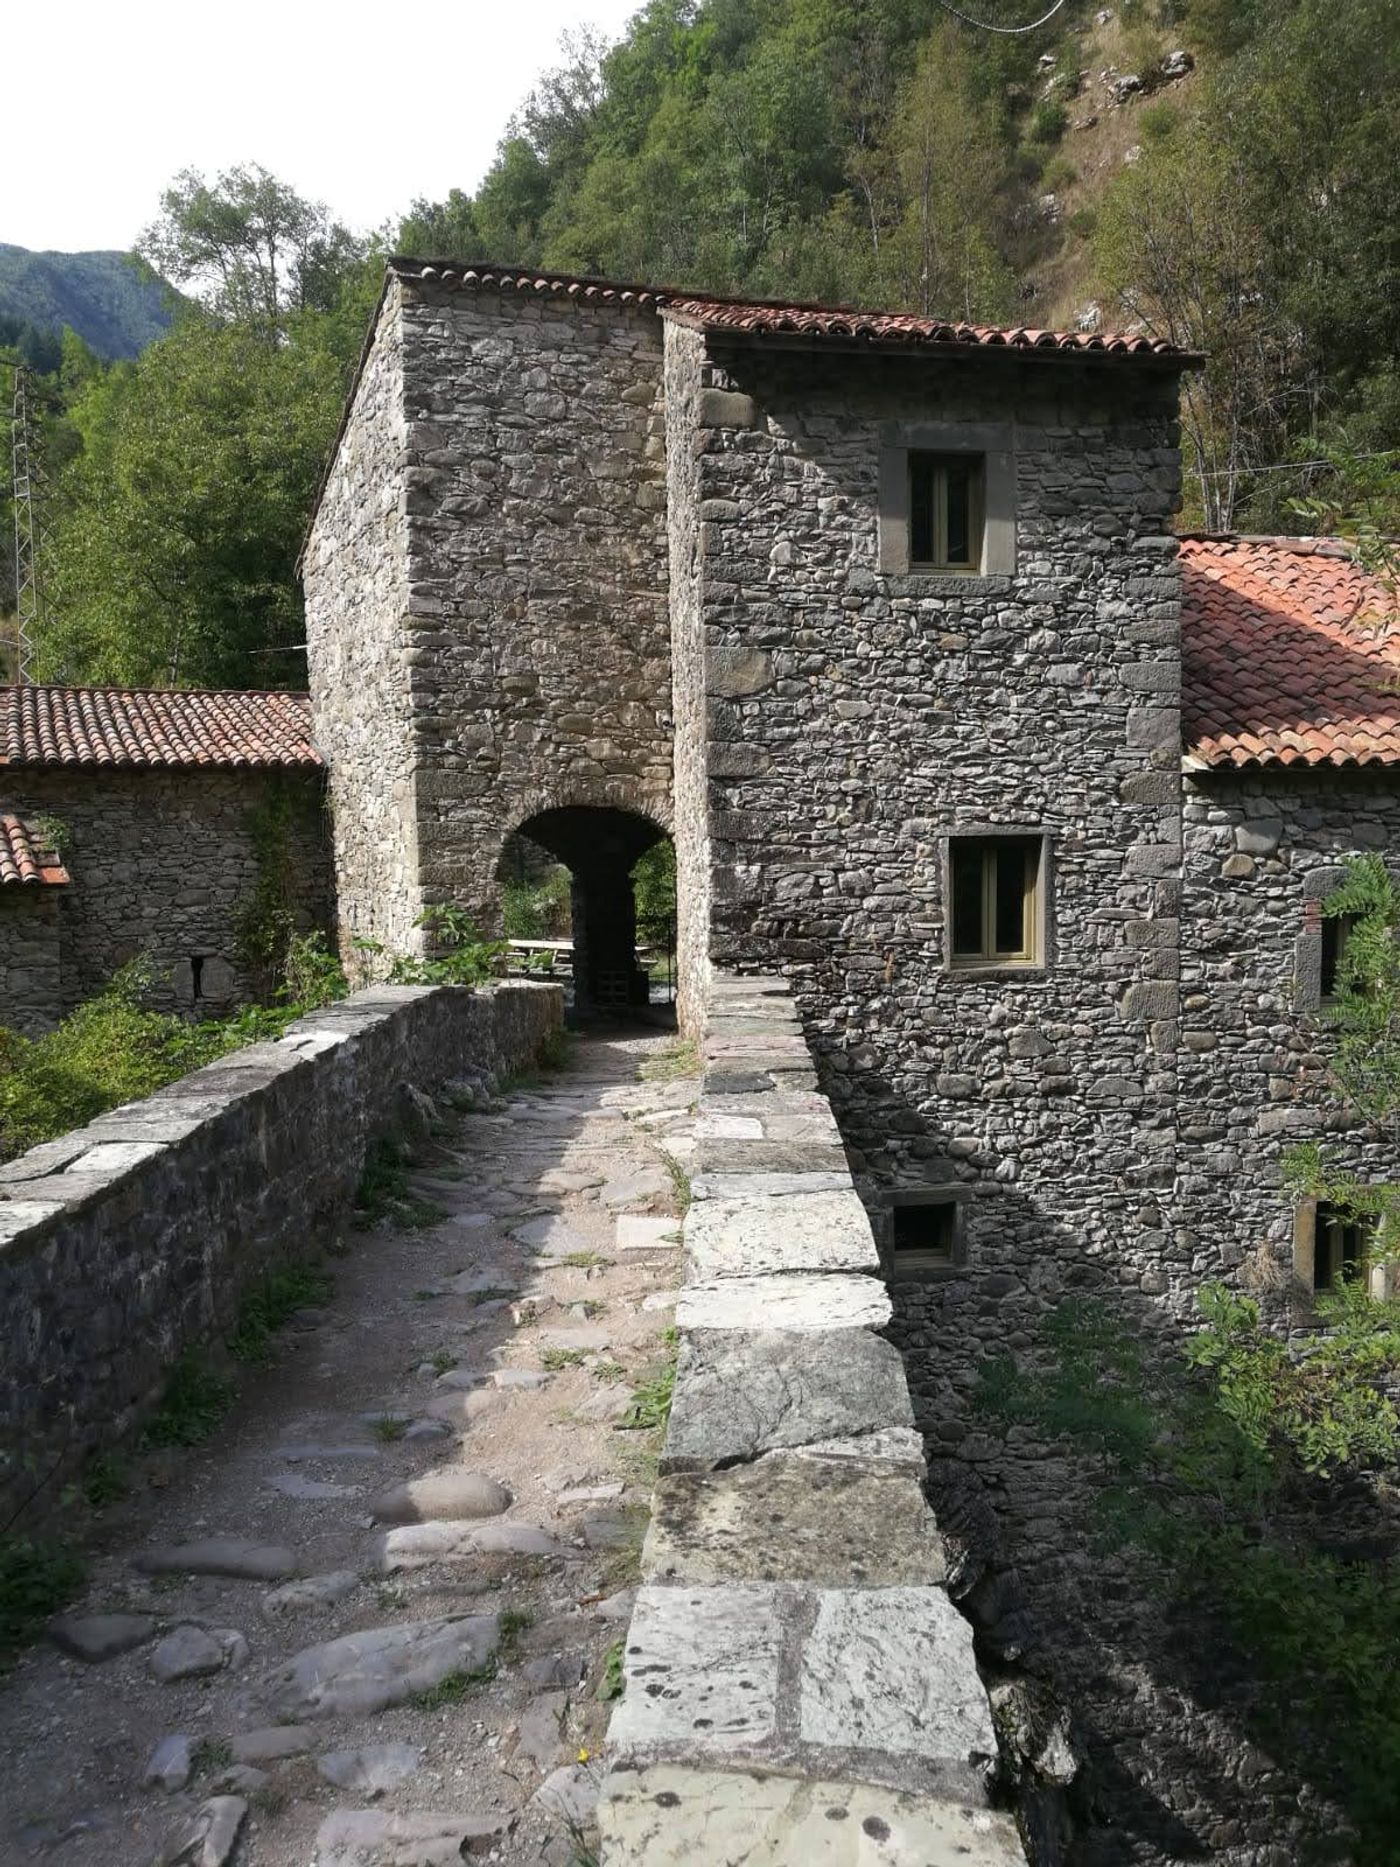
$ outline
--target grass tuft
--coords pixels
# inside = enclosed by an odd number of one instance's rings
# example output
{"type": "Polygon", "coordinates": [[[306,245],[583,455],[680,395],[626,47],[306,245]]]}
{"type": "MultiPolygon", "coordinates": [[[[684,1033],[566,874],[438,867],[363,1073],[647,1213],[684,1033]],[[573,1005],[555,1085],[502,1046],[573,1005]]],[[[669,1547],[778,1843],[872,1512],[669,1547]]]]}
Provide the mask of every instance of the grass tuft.
{"type": "Polygon", "coordinates": [[[141,1443],[147,1447],[195,1446],[207,1440],[232,1406],[235,1393],[233,1384],[192,1353],[186,1353],[176,1362],[169,1375],[161,1406],[144,1428],[141,1443]]]}

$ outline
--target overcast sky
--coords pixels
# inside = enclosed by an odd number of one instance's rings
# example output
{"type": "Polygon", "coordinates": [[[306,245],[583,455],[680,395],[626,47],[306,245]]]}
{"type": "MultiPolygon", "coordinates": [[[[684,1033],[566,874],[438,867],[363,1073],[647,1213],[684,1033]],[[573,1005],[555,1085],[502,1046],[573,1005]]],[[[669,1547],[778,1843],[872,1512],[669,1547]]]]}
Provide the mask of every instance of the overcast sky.
{"type": "Polygon", "coordinates": [[[471,191],[486,170],[503,129],[540,70],[553,62],[561,32],[589,22],[614,38],[642,0],[344,0],[71,0],[58,10],[33,4],[6,6],[0,60],[8,76],[0,109],[6,152],[0,167],[0,243],[56,250],[127,249],[156,214],[161,191],[183,167],[213,172],[240,162],[259,163],[357,229],[374,228],[403,211],[414,197],[442,198],[454,185],[471,191]]]}

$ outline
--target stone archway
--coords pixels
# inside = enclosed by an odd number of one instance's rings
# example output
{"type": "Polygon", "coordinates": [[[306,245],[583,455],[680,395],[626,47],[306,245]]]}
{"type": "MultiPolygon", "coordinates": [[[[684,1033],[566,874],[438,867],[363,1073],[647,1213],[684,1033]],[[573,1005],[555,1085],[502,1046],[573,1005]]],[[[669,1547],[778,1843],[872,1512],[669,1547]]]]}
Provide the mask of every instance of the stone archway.
{"type": "Polygon", "coordinates": [[[631,872],[640,857],[668,834],[661,826],[636,811],[613,806],[567,805],[542,809],[515,826],[514,833],[543,849],[568,869],[571,881],[575,1010],[583,1014],[645,1008],[649,1001],[649,979],[636,960],[636,904],[631,872]]]}

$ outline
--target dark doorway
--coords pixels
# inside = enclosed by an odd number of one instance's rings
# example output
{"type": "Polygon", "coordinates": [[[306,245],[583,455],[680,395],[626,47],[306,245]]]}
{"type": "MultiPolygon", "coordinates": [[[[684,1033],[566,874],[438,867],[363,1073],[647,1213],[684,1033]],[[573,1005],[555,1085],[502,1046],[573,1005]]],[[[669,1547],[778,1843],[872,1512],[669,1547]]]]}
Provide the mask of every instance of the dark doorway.
{"type": "Polygon", "coordinates": [[[665,831],[642,815],[615,807],[567,806],[543,811],[523,822],[509,844],[517,846],[522,838],[569,870],[575,1013],[582,1016],[643,1010],[650,1005],[650,977],[638,961],[637,901],[632,872],[639,859],[656,845],[667,841],[665,831]]]}

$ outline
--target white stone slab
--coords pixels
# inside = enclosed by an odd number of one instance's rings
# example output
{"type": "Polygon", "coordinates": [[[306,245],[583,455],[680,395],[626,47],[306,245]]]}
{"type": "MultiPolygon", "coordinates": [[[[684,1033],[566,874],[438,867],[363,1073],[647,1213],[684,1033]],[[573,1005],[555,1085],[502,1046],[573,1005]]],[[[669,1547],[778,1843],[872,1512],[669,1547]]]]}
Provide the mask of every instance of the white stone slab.
{"type": "Polygon", "coordinates": [[[697,1122],[694,1133],[699,1138],[762,1139],[765,1131],[763,1122],[755,1117],[719,1114],[703,1114],[697,1122]]]}
{"type": "Polygon", "coordinates": [[[888,1293],[877,1279],[859,1274],[740,1277],[687,1285],[678,1300],[676,1322],[681,1329],[715,1329],[823,1331],[854,1328],[881,1328],[889,1322],[892,1310],[888,1293]]]}
{"type": "Polygon", "coordinates": [[[165,1144],[157,1142],[110,1142],[95,1144],[65,1168],[64,1173],[117,1173],[136,1166],[162,1152],[165,1144]]]}
{"type": "Polygon", "coordinates": [[[620,1251],[675,1248],[680,1246],[682,1222],[679,1218],[631,1214],[622,1214],[616,1220],[615,1247],[620,1251]]]}
{"type": "Polygon", "coordinates": [[[617,1771],[605,1779],[598,1814],[606,1862],[647,1862],[649,1867],[714,1867],[715,1862],[743,1862],[750,1867],[1022,1867],[1026,1859],[1013,1820],[1007,1815],[907,1792],[857,1783],[736,1770],[701,1769],[663,1763],[638,1771],[617,1771]]]}
{"type": "Polygon", "coordinates": [[[609,1744],[615,1755],[650,1753],[654,1747],[702,1741],[706,1752],[742,1753],[776,1737],[781,1630],[775,1589],[737,1585],[723,1588],[647,1587],[640,1589],[626,1643],[625,1692],[610,1725],[609,1744]]]}
{"type": "Polygon", "coordinates": [[[803,1649],[799,1687],[800,1736],[806,1743],[916,1756],[935,1766],[978,1770],[996,1758],[997,1749],[989,1702],[974,1659],[972,1628],[940,1589],[931,1586],[821,1591],[816,1621],[803,1649]]]}
{"type": "Polygon", "coordinates": [[[689,1276],[696,1282],[790,1271],[879,1271],[879,1259],[869,1219],[856,1193],[848,1188],[840,1191],[798,1193],[777,1199],[714,1198],[695,1204],[687,1216],[685,1238],[689,1254],[689,1276]]]}

